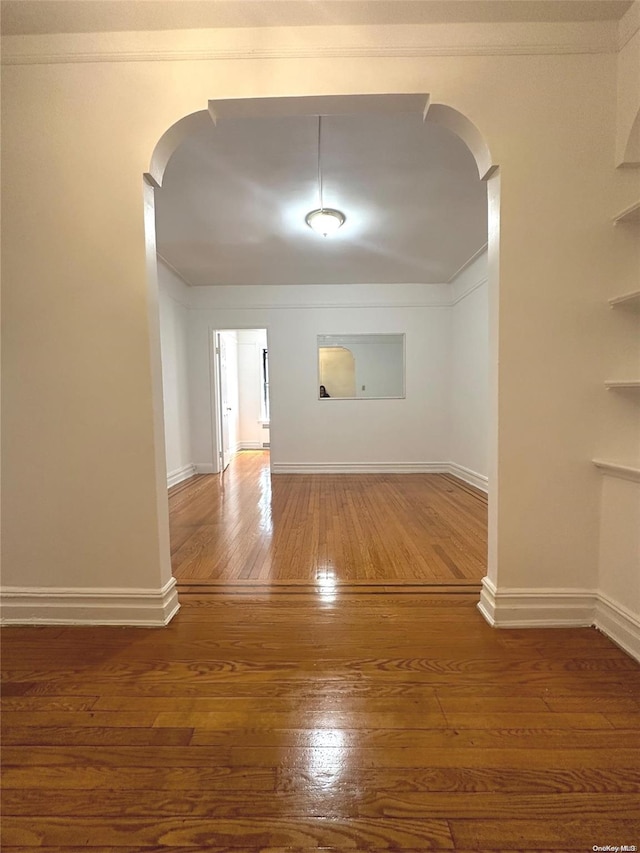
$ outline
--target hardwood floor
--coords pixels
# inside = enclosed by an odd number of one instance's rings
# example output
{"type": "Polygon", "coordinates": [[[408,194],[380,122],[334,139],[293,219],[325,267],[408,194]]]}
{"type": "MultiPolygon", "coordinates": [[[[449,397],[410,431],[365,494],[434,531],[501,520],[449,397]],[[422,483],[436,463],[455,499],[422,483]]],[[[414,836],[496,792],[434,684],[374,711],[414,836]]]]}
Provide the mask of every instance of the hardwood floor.
{"type": "Polygon", "coordinates": [[[472,584],[475,590],[486,573],[487,535],[487,502],[484,493],[448,475],[270,475],[268,452],[246,451],[239,453],[223,475],[199,475],[170,490],[170,514],[173,572],[181,586],[226,583],[245,585],[312,583],[318,581],[330,584],[472,584]]]}
{"type": "Polygon", "coordinates": [[[640,839],[640,667],[594,629],[493,630],[482,620],[469,593],[386,592],[347,585],[331,590],[299,586],[229,592],[222,587],[206,595],[181,593],[182,609],[167,629],[99,628],[7,628],[3,630],[2,822],[4,853],[141,851],[339,851],[424,850],[491,851],[592,850],[594,845],[639,843],[640,839]]]}
{"type": "Polygon", "coordinates": [[[182,608],[168,628],[7,628],[2,630],[2,850],[6,853],[224,852],[275,853],[450,850],[465,851],[591,851],[594,845],[640,843],[640,667],[594,629],[494,631],[476,609],[478,581],[485,571],[486,501],[479,492],[446,476],[269,476],[264,453],[243,454],[224,477],[197,477],[171,491],[172,549],[182,608]]]}

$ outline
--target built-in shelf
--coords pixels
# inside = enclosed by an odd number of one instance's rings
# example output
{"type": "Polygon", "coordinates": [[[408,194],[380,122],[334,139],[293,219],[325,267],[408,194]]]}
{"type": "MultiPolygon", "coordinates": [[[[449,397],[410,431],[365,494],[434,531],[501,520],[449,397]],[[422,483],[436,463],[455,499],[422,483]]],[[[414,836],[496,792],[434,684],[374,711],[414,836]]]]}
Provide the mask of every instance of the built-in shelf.
{"type": "Polygon", "coordinates": [[[604,473],[621,478],[640,482],[640,463],[631,465],[618,462],[599,459],[593,459],[593,464],[604,473]]]}
{"type": "Polygon", "coordinates": [[[609,304],[612,308],[618,306],[640,311],[640,290],[632,292],[609,299],[609,304]]]}
{"type": "Polygon", "coordinates": [[[640,223],[640,200],[618,214],[613,218],[614,223],[640,223]]]}
{"type": "MultiPolygon", "coordinates": [[[[592,459],[593,464],[607,477],[622,479],[640,483],[640,460],[635,453],[633,459],[627,458],[624,462],[620,460],[592,459]]],[[[640,311],[640,288],[631,292],[623,293],[608,300],[609,307],[626,311],[640,311]]],[[[640,199],[620,212],[613,219],[614,225],[633,225],[635,234],[640,221],[640,199]]],[[[604,384],[607,390],[612,390],[622,392],[632,392],[635,397],[640,389],[640,378],[614,379],[606,380],[604,384]]],[[[637,364],[628,364],[626,370],[622,366],[622,371],[638,375],[637,364]]]]}
{"type": "Polygon", "coordinates": [[[605,387],[608,389],[640,389],[640,379],[636,380],[609,380],[605,381],[605,387]]]}

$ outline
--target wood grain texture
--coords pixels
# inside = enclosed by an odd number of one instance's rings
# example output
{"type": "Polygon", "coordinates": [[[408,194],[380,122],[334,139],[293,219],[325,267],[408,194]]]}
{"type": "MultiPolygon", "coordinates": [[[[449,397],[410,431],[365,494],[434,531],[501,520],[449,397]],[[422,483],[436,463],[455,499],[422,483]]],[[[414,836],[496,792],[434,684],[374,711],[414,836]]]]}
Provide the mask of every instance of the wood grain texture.
{"type": "Polygon", "coordinates": [[[477,595],[440,592],[432,587],[381,594],[367,586],[345,585],[328,601],[315,586],[199,592],[184,597],[181,612],[166,629],[96,628],[3,630],[3,682],[11,686],[4,702],[2,769],[3,852],[220,851],[291,853],[306,851],[410,851],[589,850],[596,843],[636,843],[640,835],[640,667],[594,629],[493,631],[476,610],[477,595]]]}
{"type": "Polygon", "coordinates": [[[182,587],[215,583],[260,584],[317,582],[329,593],[337,583],[368,584],[427,582],[453,584],[479,582],[486,572],[487,536],[487,501],[484,493],[449,475],[410,474],[320,475],[270,475],[268,451],[243,451],[237,454],[223,475],[198,475],[170,489],[169,496],[173,572],[182,587]]]}

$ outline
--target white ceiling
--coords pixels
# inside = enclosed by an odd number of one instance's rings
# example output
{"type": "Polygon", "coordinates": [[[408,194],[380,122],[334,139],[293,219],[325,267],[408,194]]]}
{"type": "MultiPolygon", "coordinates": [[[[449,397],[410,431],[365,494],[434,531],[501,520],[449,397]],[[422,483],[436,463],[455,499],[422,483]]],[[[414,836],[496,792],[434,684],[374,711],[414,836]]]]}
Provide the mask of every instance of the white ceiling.
{"type": "Polygon", "coordinates": [[[371,25],[453,23],[548,22],[577,22],[620,19],[633,0],[2,0],[2,29],[5,35],[188,29],[234,27],[341,25],[371,25]]]}
{"type": "Polygon", "coordinates": [[[318,206],[317,157],[318,118],[311,116],[267,118],[224,119],[184,141],[169,161],[161,189],[156,190],[157,252],[192,285],[404,283],[444,283],[487,242],[486,185],[479,180],[475,161],[463,142],[448,130],[423,120],[420,113],[386,114],[334,115],[323,117],[322,160],[325,206],[342,209],[348,220],[336,235],[325,239],[305,225],[304,214],[318,206]]]}

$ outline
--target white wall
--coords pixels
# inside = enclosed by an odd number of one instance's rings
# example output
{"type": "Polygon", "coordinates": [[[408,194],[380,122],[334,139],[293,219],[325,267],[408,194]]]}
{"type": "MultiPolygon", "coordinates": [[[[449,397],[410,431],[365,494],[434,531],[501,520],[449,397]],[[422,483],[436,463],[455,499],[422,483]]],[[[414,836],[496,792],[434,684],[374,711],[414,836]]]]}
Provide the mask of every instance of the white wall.
{"type": "Polygon", "coordinates": [[[169,487],[194,474],[191,446],[191,424],[189,394],[188,334],[189,320],[189,289],[180,278],[159,259],[158,266],[160,333],[161,350],[167,476],[169,487]]]}
{"type": "MultiPolygon", "coordinates": [[[[212,419],[209,339],[212,329],[228,327],[239,322],[269,324],[273,436],[272,461],[275,470],[382,469],[421,470],[453,463],[455,473],[482,488],[487,489],[488,371],[488,332],[485,252],[450,285],[415,285],[398,288],[340,286],[340,290],[286,287],[284,293],[276,288],[192,288],[188,294],[193,306],[190,321],[194,457],[198,471],[218,470],[211,449],[216,446],[215,425],[212,419]],[[347,400],[317,401],[317,335],[386,332],[406,332],[406,398],[402,400],[347,400]]],[[[266,339],[265,330],[237,329],[239,418],[236,447],[259,447],[270,438],[260,422],[260,351],[266,339]]]]}
{"type": "Polygon", "coordinates": [[[485,252],[458,275],[451,284],[453,297],[451,340],[451,409],[450,456],[452,463],[462,469],[457,472],[486,490],[488,482],[489,420],[490,403],[489,398],[489,335],[487,257],[485,252]]]}
{"type": "MultiPolygon", "coordinates": [[[[449,314],[446,285],[396,287],[386,293],[387,304],[382,304],[381,289],[347,285],[336,288],[285,288],[286,294],[276,288],[194,288],[191,333],[197,353],[193,365],[194,395],[202,401],[201,410],[206,421],[207,373],[205,367],[209,330],[216,327],[263,326],[268,327],[271,389],[271,458],[274,471],[336,468],[342,470],[374,465],[382,468],[419,469],[426,464],[448,462],[449,445],[448,438],[449,314]],[[406,332],[406,398],[397,400],[350,400],[322,401],[318,399],[317,334],[391,333],[406,332]],[[323,296],[328,307],[317,304],[323,296]]],[[[201,423],[196,439],[195,454],[203,459],[212,443],[201,423]]]]}

